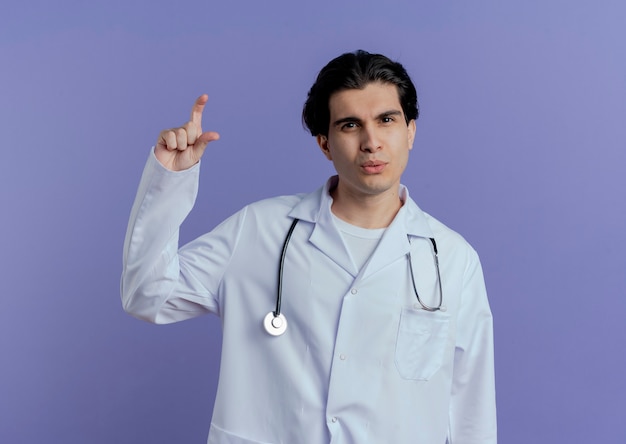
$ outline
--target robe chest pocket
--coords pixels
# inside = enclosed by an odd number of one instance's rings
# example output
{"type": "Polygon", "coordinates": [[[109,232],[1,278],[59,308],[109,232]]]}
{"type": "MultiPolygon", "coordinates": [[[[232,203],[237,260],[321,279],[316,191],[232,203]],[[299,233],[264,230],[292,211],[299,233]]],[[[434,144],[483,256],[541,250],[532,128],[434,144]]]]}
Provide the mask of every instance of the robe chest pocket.
{"type": "Polygon", "coordinates": [[[449,329],[449,313],[437,311],[431,312],[420,310],[403,308],[399,324],[395,353],[395,363],[400,376],[405,379],[422,380],[428,380],[439,370],[442,365],[449,329]]]}

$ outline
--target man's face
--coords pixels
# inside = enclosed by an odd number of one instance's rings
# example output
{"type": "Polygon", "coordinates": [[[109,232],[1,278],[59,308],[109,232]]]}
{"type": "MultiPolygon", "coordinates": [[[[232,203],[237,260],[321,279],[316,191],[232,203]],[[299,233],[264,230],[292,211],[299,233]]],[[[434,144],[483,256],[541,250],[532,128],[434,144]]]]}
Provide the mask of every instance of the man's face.
{"type": "Polygon", "coordinates": [[[333,94],[329,99],[330,121],[328,136],[318,136],[317,141],[325,156],[332,161],[339,177],[338,191],[341,195],[359,199],[390,193],[397,193],[402,174],[408,162],[409,152],[412,148],[415,132],[415,121],[411,120],[407,126],[400,102],[396,85],[376,82],[368,84],[363,90],[355,89],[344,90],[333,94]]]}

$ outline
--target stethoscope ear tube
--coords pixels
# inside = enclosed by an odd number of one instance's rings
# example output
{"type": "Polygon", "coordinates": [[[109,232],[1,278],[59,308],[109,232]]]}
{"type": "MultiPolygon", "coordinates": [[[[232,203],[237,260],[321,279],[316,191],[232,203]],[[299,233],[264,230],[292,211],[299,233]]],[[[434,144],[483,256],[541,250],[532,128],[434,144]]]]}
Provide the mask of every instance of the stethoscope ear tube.
{"type": "MultiPolygon", "coordinates": [[[[412,260],[410,250],[407,255],[412,283],[415,295],[420,306],[425,310],[431,312],[440,311],[445,312],[446,308],[443,304],[442,284],[438,256],[438,251],[436,242],[434,238],[429,238],[430,242],[431,242],[436,270],[437,279],[437,283],[439,291],[439,300],[437,306],[429,306],[423,303],[419,295],[415,281],[415,277],[412,264],[412,260]]],[[[410,237],[409,242],[410,244],[410,237]]]]}

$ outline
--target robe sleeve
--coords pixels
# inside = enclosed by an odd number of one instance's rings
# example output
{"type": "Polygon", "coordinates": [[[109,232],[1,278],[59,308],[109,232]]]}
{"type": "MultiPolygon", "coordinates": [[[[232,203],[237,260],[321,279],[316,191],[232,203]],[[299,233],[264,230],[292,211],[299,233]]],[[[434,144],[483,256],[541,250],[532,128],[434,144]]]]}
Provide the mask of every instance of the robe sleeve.
{"type": "Polygon", "coordinates": [[[152,152],[145,166],[131,213],[124,244],[123,267],[120,286],[123,307],[130,315],[154,323],[171,323],[209,313],[219,314],[220,309],[217,295],[221,280],[236,247],[245,216],[245,209],[226,220],[215,229],[179,249],[179,227],[192,209],[197,195],[199,176],[199,163],[186,171],[174,172],[163,167],[152,152]]]}
{"type": "Polygon", "coordinates": [[[486,291],[482,270],[478,256],[474,250],[470,249],[464,274],[462,296],[457,323],[457,340],[455,352],[450,411],[450,419],[449,444],[495,444],[497,440],[493,332],[493,322],[486,291]]]}

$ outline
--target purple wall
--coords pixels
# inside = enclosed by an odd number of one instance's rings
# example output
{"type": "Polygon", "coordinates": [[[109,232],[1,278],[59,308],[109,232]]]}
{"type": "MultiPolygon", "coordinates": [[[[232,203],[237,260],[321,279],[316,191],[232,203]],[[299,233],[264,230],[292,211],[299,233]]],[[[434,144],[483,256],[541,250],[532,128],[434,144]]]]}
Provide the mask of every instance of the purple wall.
{"type": "Polygon", "coordinates": [[[622,1],[527,1],[513,6],[494,1],[461,2],[321,0],[303,6],[293,0],[234,2],[140,0],[78,1],[36,1],[4,3],[0,9],[0,140],[4,157],[0,165],[1,310],[0,317],[0,443],[205,443],[216,384],[219,350],[219,321],[213,316],[171,326],[152,326],[123,314],[118,290],[123,238],[129,211],[145,158],[160,129],[185,122],[194,97],[205,91],[211,95],[204,126],[219,131],[223,138],[208,149],[197,207],[183,228],[183,240],[194,238],[249,201],[277,194],[314,190],[332,171],[300,124],[301,105],[318,69],[338,53],[359,48],[386,54],[403,62],[416,81],[422,109],[412,160],[404,179],[420,206],[463,234],[481,254],[495,319],[500,439],[506,444],[626,442],[626,259],[626,50],[626,7],[622,1]]]}

